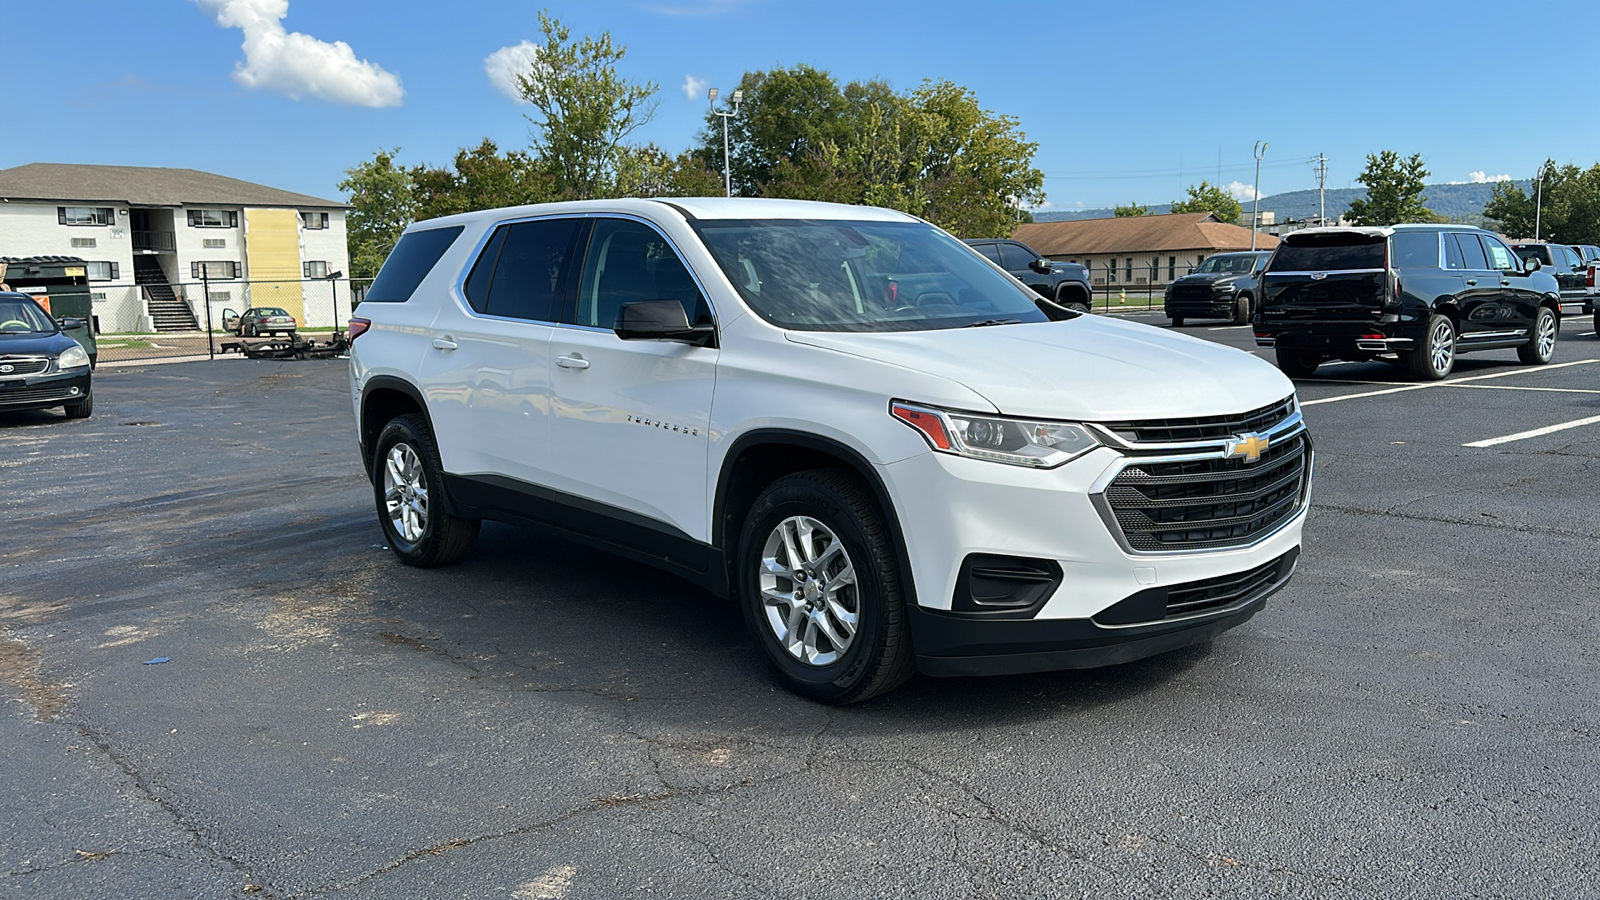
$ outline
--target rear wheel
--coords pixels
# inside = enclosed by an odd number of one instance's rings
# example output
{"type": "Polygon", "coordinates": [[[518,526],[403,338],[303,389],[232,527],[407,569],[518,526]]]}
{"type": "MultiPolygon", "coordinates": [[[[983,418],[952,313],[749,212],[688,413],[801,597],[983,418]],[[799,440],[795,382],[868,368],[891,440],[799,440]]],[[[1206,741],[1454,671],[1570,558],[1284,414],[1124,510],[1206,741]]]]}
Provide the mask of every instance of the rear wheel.
{"type": "Polygon", "coordinates": [[[742,528],[737,559],[739,600],[748,628],[773,671],[789,690],[819,702],[840,705],[862,701],[898,686],[915,672],[897,561],[885,519],[868,490],[850,473],[836,469],[817,469],[785,476],[767,487],[754,502],[742,528]]]}
{"type": "Polygon", "coordinates": [[[1171,327],[1177,328],[1178,327],[1183,327],[1185,321],[1184,317],[1178,316],[1171,316],[1171,327]]]}
{"type": "Polygon", "coordinates": [[[425,422],[411,414],[393,418],[381,431],[375,446],[373,480],[376,507],[380,524],[391,549],[406,564],[421,567],[441,566],[457,561],[471,549],[480,530],[481,520],[453,516],[443,509],[442,470],[435,442],[425,422]]]}
{"type": "Polygon", "coordinates": [[[1091,309],[1090,305],[1077,291],[1064,289],[1058,292],[1056,299],[1057,305],[1082,313],[1089,313],[1091,309]]]}
{"type": "Polygon", "coordinates": [[[1448,376],[1453,369],[1456,352],[1456,332],[1454,323],[1447,316],[1433,315],[1428,323],[1422,347],[1404,352],[1401,356],[1412,375],[1424,380],[1440,380],[1448,376]]]}
{"type": "Polygon", "coordinates": [[[1291,378],[1299,378],[1310,377],[1316,370],[1323,360],[1321,355],[1312,352],[1292,349],[1278,348],[1275,352],[1277,364],[1281,371],[1291,378]]]}
{"type": "Polygon", "coordinates": [[[1524,364],[1535,365],[1543,365],[1549,363],[1553,357],[1558,337],[1559,327],[1554,311],[1547,307],[1540,307],[1529,342],[1518,349],[1519,358],[1524,364]]]}
{"type": "Polygon", "coordinates": [[[1231,324],[1237,326],[1250,324],[1252,312],[1250,294],[1241,294],[1236,301],[1231,324]]]}

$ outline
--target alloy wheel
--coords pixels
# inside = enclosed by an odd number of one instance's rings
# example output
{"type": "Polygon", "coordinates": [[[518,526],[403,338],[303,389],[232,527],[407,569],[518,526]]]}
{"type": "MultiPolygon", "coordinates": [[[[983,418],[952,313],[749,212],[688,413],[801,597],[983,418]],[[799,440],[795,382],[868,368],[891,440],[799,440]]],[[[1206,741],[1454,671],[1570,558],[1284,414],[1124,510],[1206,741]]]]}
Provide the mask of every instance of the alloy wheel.
{"type": "Polygon", "coordinates": [[[427,528],[429,511],[428,502],[428,489],[421,458],[409,443],[397,443],[389,449],[385,459],[383,482],[385,507],[389,522],[395,533],[408,543],[415,543],[421,539],[427,528]]]}
{"type": "Polygon", "coordinates": [[[1536,340],[1539,359],[1549,359],[1553,354],[1557,338],[1557,325],[1554,315],[1540,315],[1539,326],[1536,340]]]}
{"type": "Polygon", "coordinates": [[[826,666],[838,661],[848,651],[857,631],[861,606],[854,565],[838,536],[819,520],[805,516],[793,516],[780,521],[766,539],[760,559],[759,586],[766,623],[779,644],[792,658],[814,666],[826,666]]]}
{"type": "Polygon", "coordinates": [[[1429,357],[1433,370],[1442,377],[1452,367],[1455,348],[1454,327],[1448,319],[1441,318],[1435,324],[1429,335],[1429,357]]]}

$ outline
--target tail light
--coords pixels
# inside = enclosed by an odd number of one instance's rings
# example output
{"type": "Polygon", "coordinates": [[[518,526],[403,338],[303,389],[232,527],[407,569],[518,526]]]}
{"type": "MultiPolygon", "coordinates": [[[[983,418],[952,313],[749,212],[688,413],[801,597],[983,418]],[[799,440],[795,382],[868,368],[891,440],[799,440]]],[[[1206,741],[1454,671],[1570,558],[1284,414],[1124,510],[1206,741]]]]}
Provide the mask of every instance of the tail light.
{"type": "Polygon", "coordinates": [[[370,320],[363,318],[351,318],[348,324],[348,340],[352,342],[369,329],[371,324],[370,320]]]}
{"type": "Polygon", "coordinates": [[[1596,281],[1597,266],[1591,266],[1587,268],[1586,285],[1591,288],[1595,287],[1596,281]]]}

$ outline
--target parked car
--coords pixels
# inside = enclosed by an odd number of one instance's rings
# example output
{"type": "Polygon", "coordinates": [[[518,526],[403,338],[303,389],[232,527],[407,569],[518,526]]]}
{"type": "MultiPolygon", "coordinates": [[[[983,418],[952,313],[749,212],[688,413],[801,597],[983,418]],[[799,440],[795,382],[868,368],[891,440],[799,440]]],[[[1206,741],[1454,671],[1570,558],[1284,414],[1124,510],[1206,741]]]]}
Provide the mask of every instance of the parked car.
{"type": "Polygon", "coordinates": [[[1054,321],[1040,307],[1053,306],[929,223],[892,210],[797,201],[719,198],[591,201],[481,211],[412,224],[401,237],[351,322],[350,371],[361,452],[388,547],[407,565],[442,566],[469,552],[483,519],[535,524],[679,575],[738,602],[759,651],[786,687],[826,703],[850,703],[887,691],[918,670],[934,675],[1000,674],[1115,664],[1207,640],[1251,618],[1294,571],[1309,494],[1312,451],[1291,382],[1252,354],[1134,323],[1073,313],[1054,321]]]}
{"type": "Polygon", "coordinates": [[[966,243],[985,257],[1060,307],[1088,313],[1092,307],[1092,292],[1087,268],[1079,264],[1055,262],[1043,257],[1025,244],[1012,240],[967,239],[966,243]]]}
{"type": "Polygon", "coordinates": [[[1247,251],[1214,254],[1206,258],[1194,272],[1176,279],[1165,290],[1164,311],[1174,327],[1183,326],[1187,318],[1219,318],[1228,320],[1235,325],[1249,324],[1255,312],[1259,295],[1258,279],[1271,255],[1271,251],[1247,251]]]}
{"type": "Polygon", "coordinates": [[[291,337],[295,334],[297,327],[297,320],[284,309],[273,307],[251,307],[239,315],[231,310],[224,310],[223,316],[224,328],[242,337],[266,335],[286,334],[291,337]]]}
{"type": "Polygon", "coordinates": [[[1600,246],[1594,245],[1569,245],[1578,255],[1583,264],[1588,265],[1600,264],[1600,246]]]}
{"type": "Polygon", "coordinates": [[[1593,314],[1597,339],[1600,339],[1600,246],[1592,245],[1574,245],[1572,249],[1578,252],[1579,258],[1583,261],[1587,293],[1584,299],[1583,314],[1593,314]]]}
{"type": "Polygon", "coordinates": [[[1398,225],[1389,227],[1307,229],[1285,235],[1262,277],[1263,302],[1255,332],[1258,346],[1275,347],[1279,368],[1292,377],[1310,376],[1324,359],[1365,361],[1393,354],[1417,377],[1434,381],[1448,376],[1459,353],[1514,347],[1523,363],[1543,365],[1553,357],[1559,332],[1559,285],[1536,258],[1525,262],[1499,237],[1482,229],[1453,225],[1398,225]]]}
{"type": "Polygon", "coordinates": [[[64,332],[84,328],[84,323],[73,316],[56,321],[29,295],[17,292],[0,292],[0,411],[62,407],[68,419],[88,418],[93,410],[90,358],[83,346],[64,332]]]}
{"type": "Polygon", "coordinates": [[[1531,242],[1511,243],[1512,248],[1523,260],[1538,259],[1541,268],[1555,277],[1559,287],[1562,305],[1566,307],[1586,307],[1592,290],[1588,277],[1588,268],[1583,262],[1578,252],[1566,245],[1531,242]]]}

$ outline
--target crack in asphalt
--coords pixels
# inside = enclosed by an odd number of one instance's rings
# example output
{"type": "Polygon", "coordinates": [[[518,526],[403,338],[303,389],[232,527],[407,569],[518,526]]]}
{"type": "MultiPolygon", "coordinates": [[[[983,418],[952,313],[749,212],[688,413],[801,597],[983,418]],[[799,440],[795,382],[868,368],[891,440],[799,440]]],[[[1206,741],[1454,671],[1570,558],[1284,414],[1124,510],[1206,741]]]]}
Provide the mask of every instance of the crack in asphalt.
{"type": "Polygon", "coordinates": [[[1530,534],[1538,534],[1569,538],[1592,539],[1600,536],[1590,532],[1544,526],[1525,525],[1503,522],[1497,519],[1484,521],[1451,518],[1398,511],[1398,507],[1391,509],[1372,508],[1334,504],[1315,503],[1313,507],[1313,512],[1332,512],[1363,516],[1378,515],[1413,521],[1457,525],[1530,534]]]}

